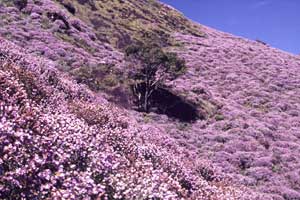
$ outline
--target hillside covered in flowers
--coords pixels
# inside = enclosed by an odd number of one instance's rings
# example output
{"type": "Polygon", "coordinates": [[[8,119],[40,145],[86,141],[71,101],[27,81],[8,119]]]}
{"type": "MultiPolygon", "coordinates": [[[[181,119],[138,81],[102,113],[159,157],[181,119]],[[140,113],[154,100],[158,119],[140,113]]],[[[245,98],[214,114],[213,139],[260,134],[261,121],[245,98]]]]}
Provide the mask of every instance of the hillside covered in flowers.
{"type": "Polygon", "coordinates": [[[119,0],[109,1],[79,0],[0,0],[0,199],[102,199],[171,200],[175,199],[208,200],[300,200],[300,58],[256,41],[252,41],[215,30],[190,21],[173,8],[155,0],[119,0]],[[175,53],[186,64],[182,74],[177,79],[168,79],[156,89],[151,100],[155,106],[148,112],[139,112],[134,106],[127,70],[139,63],[126,58],[126,46],[144,41],[153,41],[162,51],[175,53]]]}
{"type": "Polygon", "coordinates": [[[0,53],[1,57],[0,70],[0,112],[0,140],[1,154],[0,167],[0,199],[7,199],[134,199],[251,199],[251,193],[244,194],[245,189],[235,186],[224,176],[218,173],[208,161],[197,159],[180,147],[168,137],[151,127],[142,127],[129,118],[126,113],[93,94],[86,88],[78,85],[55,69],[52,62],[22,53],[22,49],[1,38],[0,53]]]}

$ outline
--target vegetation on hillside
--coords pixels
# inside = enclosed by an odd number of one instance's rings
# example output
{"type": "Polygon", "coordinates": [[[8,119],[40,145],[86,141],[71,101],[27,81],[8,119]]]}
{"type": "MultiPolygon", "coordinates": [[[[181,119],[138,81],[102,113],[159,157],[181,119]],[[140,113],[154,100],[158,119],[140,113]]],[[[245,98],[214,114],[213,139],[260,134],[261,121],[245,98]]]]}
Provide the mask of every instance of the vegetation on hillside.
{"type": "Polygon", "coordinates": [[[84,1],[80,0],[76,1],[66,0],[56,0],[69,11],[71,6],[71,13],[93,27],[98,39],[104,42],[107,42],[118,48],[122,49],[133,42],[140,41],[151,38],[156,40],[162,46],[167,46],[172,44],[172,41],[168,39],[174,31],[178,31],[195,35],[202,37],[204,35],[199,32],[198,25],[193,24],[177,11],[154,0],[146,1],[148,0],[142,0],[138,1],[132,0],[88,1],[89,0],[84,1]]]}
{"type": "Polygon", "coordinates": [[[103,200],[140,199],[169,199],[173,200],[182,199],[249,199],[249,195],[244,191],[234,187],[217,172],[207,161],[195,159],[157,129],[145,130],[142,125],[136,123],[123,111],[110,104],[101,102],[101,97],[95,95],[85,88],[75,83],[55,69],[52,62],[24,53],[22,49],[0,38],[0,199],[99,199],[103,200]]]}
{"type": "Polygon", "coordinates": [[[152,94],[161,86],[166,79],[174,79],[185,71],[185,65],[184,60],[178,58],[175,53],[164,52],[157,44],[151,43],[146,44],[142,43],[141,44],[131,45],[126,49],[126,54],[131,61],[131,65],[128,73],[129,73],[130,84],[133,94],[135,98],[135,102],[138,106],[139,109],[145,112],[149,112],[149,110],[152,106],[151,101],[152,94]]]}

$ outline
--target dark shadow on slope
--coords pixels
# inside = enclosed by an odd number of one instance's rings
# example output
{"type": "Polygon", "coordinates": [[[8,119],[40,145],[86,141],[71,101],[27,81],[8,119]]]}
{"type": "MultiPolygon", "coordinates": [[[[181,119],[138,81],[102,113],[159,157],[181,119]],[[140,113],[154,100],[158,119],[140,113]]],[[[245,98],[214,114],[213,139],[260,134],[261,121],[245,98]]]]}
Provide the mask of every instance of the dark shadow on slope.
{"type": "Polygon", "coordinates": [[[166,114],[168,117],[177,119],[183,122],[192,122],[198,119],[204,119],[204,116],[200,116],[196,106],[184,100],[184,99],[168,90],[163,88],[158,88],[158,89],[154,91],[152,95],[151,100],[153,107],[157,113],[162,114],[166,114]]]}

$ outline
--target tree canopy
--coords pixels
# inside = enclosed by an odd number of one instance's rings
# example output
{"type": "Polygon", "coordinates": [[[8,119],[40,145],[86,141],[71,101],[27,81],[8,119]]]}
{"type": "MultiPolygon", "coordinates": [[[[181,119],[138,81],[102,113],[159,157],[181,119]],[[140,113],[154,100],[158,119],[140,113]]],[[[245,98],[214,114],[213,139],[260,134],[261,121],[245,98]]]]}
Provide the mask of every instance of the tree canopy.
{"type": "Polygon", "coordinates": [[[133,93],[135,97],[135,102],[140,110],[148,113],[151,106],[151,96],[154,91],[167,79],[171,80],[176,78],[180,75],[184,73],[185,69],[185,60],[178,58],[177,54],[172,52],[164,52],[160,46],[152,43],[145,44],[143,43],[139,43],[130,46],[126,48],[126,56],[135,64],[130,67],[128,75],[131,82],[131,86],[133,93]]]}

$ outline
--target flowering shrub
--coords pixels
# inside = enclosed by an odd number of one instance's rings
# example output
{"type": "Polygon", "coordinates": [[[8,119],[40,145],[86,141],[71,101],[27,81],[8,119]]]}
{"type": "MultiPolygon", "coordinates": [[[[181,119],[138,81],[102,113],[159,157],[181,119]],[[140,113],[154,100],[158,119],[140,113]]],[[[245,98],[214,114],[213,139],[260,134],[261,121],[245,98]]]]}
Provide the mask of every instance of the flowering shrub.
{"type": "MultiPolygon", "coordinates": [[[[296,155],[300,154],[299,131],[300,120],[299,116],[300,102],[299,82],[300,78],[300,58],[263,44],[238,37],[202,26],[201,30],[207,34],[207,38],[200,39],[189,35],[179,33],[173,34],[178,42],[185,44],[185,48],[177,48],[173,50],[186,61],[188,72],[168,85],[181,94],[185,94],[192,100],[200,102],[204,99],[219,105],[217,112],[205,121],[197,121],[188,128],[175,134],[171,132],[170,137],[175,136],[178,141],[187,148],[198,153],[197,157],[208,158],[213,161],[214,165],[220,167],[225,173],[230,174],[237,183],[241,183],[265,194],[271,199],[300,199],[300,185],[291,178],[290,173],[294,174],[293,177],[298,177],[300,160],[296,155]]],[[[162,125],[168,130],[176,129],[173,121],[162,125]]],[[[203,105],[209,109],[210,105],[203,105]]]]}
{"type": "MultiPolygon", "coordinates": [[[[241,184],[265,194],[262,199],[300,199],[299,167],[300,159],[299,129],[300,125],[299,58],[259,43],[243,39],[202,26],[191,23],[192,32],[184,25],[191,24],[173,9],[151,0],[150,4],[136,0],[120,1],[22,0],[0,0],[0,35],[25,49],[27,54],[21,49],[0,38],[0,199],[45,199],[193,199],[261,199],[245,189],[231,184],[241,184]],[[186,60],[187,70],[184,75],[165,84],[188,102],[192,102],[203,111],[206,120],[197,120],[188,126],[154,113],[147,115],[147,124],[140,119],[140,114],[132,111],[128,113],[109,104],[99,94],[95,94],[82,85],[78,85],[64,74],[57,71],[79,72],[79,76],[86,79],[81,83],[94,84],[93,80],[86,81],[93,72],[86,75],[79,69],[91,69],[103,64],[124,71],[124,55],[113,47],[122,48],[133,40],[151,36],[152,29],[162,46],[168,45],[165,40],[171,38],[173,47],[165,49],[175,52],[180,57],[186,60]],[[169,27],[167,32],[157,29],[157,27],[169,27]],[[185,34],[172,32],[186,28],[185,34]],[[151,24],[141,23],[144,17],[151,24]],[[38,55],[53,61],[45,60],[31,54],[38,55]],[[228,174],[229,178],[219,171],[228,174]]],[[[95,86],[99,89],[118,86],[118,76],[97,77],[95,86]]]]}
{"type": "Polygon", "coordinates": [[[164,137],[157,131],[147,131],[135,124],[128,115],[121,110],[105,102],[99,103],[100,97],[96,97],[84,87],[80,87],[70,80],[64,74],[59,75],[50,62],[24,54],[20,48],[1,39],[0,52],[0,153],[0,199],[171,199],[250,199],[251,195],[245,195],[242,188],[233,187],[228,181],[214,174],[214,168],[208,165],[204,168],[205,162],[188,161],[188,154],[184,154],[176,144],[164,137]]]}

